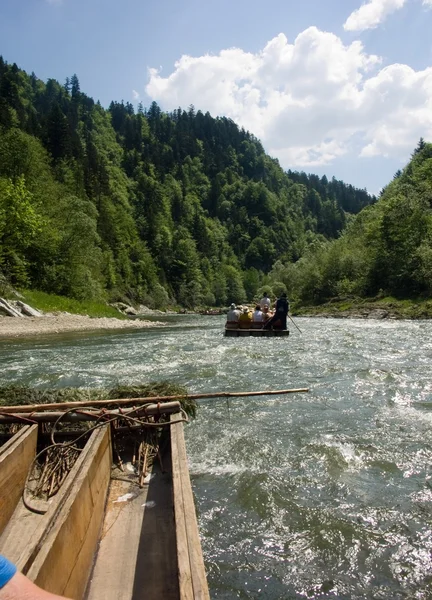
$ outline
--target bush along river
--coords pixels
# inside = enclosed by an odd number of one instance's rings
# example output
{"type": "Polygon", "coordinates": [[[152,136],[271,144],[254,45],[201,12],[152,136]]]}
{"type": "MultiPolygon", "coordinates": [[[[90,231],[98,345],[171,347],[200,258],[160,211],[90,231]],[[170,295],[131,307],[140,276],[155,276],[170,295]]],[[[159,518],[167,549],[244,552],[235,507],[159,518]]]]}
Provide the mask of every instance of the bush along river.
{"type": "Polygon", "coordinates": [[[107,386],[167,380],[185,385],[191,393],[309,387],[309,393],[281,396],[201,400],[197,419],[186,427],[187,450],[212,598],[288,599],[307,598],[373,599],[432,598],[432,427],[432,386],[430,365],[432,356],[432,321],[387,321],[296,318],[302,333],[292,326],[290,338],[223,338],[224,317],[172,316],[168,327],[124,333],[72,334],[54,338],[0,342],[0,385],[16,383],[42,387],[107,386]]]}

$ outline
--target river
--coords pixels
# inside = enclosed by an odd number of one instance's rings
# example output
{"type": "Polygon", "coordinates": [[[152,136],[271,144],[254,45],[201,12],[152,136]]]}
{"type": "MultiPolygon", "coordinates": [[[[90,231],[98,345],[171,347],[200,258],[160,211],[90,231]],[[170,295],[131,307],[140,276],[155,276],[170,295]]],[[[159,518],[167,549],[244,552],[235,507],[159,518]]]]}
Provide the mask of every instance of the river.
{"type": "Polygon", "coordinates": [[[431,377],[432,321],[387,321],[296,318],[301,333],[292,325],[290,338],[223,338],[223,317],[177,316],[165,328],[100,334],[70,334],[55,338],[0,342],[0,384],[18,383],[46,387],[71,386],[106,386],[164,380],[182,383],[192,392],[279,389],[309,387],[309,392],[283,396],[206,400],[201,401],[197,419],[186,428],[186,442],[212,599],[234,598],[279,600],[309,598],[368,599],[432,599],[432,382],[431,377]]]}

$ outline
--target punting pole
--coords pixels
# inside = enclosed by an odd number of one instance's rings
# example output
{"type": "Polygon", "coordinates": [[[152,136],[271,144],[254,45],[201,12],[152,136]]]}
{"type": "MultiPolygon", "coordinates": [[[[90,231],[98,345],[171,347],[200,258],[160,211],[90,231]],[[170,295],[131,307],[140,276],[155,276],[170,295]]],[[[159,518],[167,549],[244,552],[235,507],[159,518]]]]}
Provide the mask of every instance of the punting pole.
{"type": "Polygon", "coordinates": [[[125,398],[117,399],[77,401],[71,402],[40,404],[16,406],[0,406],[0,414],[5,415],[11,413],[28,413],[59,409],[62,411],[74,408],[95,407],[104,407],[112,405],[120,406],[129,405],[135,405],[135,406],[159,402],[163,403],[175,400],[190,399],[242,397],[274,395],[282,395],[286,394],[308,392],[310,388],[296,388],[298,389],[270,390],[250,392],[217,392],[197,394],[191,394],[164,396],[158,396],[143,398],[125,398]]]}
{"type": "Polygon", "coordinates": [[[291,316],[288,313],[288,316],[292,322],[299,331],[301,334],[302,332],[302,331],[297,325],[291,316]]]}

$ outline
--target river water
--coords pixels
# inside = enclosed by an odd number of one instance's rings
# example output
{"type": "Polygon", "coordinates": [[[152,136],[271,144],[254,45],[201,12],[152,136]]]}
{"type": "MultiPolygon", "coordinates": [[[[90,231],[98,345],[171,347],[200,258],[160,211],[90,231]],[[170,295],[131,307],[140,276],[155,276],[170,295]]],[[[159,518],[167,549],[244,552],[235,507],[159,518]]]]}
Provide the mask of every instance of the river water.
{"type": "Polygon", "coordinates": [[[289,338],[224,338],[222,317],[174,316],[167,327],[124,333],[71,334],[56,338],[0,342],[0,384],[17,383],[46,387],[69,386],[105,386],[167,380],[185,384],[190,392],[257,390],[309,387],[309,392],[290,395],[201,401],[197,419],[186,428],[186,441],[211,597],[278,600],[307,598],[372,599],[432,599],[432,383],[430,366],[432,355],[432,321],[377,321],[298,318],[289,338]]]}

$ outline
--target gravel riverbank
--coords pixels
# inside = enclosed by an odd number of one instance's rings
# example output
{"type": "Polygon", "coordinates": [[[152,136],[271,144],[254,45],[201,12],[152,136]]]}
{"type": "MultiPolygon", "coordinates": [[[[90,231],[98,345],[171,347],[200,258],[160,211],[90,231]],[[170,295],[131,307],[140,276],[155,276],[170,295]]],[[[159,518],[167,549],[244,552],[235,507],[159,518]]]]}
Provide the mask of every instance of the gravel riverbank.
{"type": "Polygon", "coordinates": [[[120,319],[104,317],[100,318],[95,318],[83,315],[69,314],[59,313],[61,314],[48,314],[38,317],[25,317],[21,318],[5,317],[0,316],[0,339],[9,338],[16,338],[70,332],[126,329],[140,329],[144,328],[164,325],[163,322],[148,321],[139,319],[120,319]]]}

